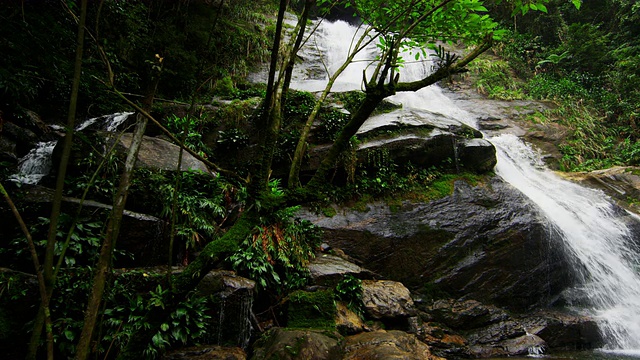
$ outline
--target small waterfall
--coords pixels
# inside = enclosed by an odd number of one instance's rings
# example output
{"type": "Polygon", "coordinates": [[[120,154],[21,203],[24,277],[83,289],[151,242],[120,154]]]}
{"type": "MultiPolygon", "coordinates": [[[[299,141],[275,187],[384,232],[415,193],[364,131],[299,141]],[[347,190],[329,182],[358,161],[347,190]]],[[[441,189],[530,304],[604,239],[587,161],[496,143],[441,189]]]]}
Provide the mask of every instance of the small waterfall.
{"type": "Polygon", "coordinates": [[[57,143],[57,139],[53,141],[43,142],[37,143],[33,149],[19,161],[18,168],[18,173],[9,177],[9,180],[26,184],[36,184],[45,176],[50,172],[52,164],[51,157],[54,148],[57,143]]]}
{"type": "MultiPolygon", "coordinates": [[[[50,172],[52,164],[51,156],[58,141],[54,141],[42,142],[38,143],[27,155],[20,159],[18,166],[18,173],[9,177],[9,180],[26,184],[37,184],[50,172]]],[[[119,126],[123,124],[128,117],[134,113],[131,112],[125,112],[87,119],[75,128],[75,132],[84,130],[88,128],[93,128],[113,132],[117,130],[119,126]]],[[[64,131],[64,128],[56,125],[51,125],[51,128],[57,131],[64,131]]]]}
{"type": "MultiPolygon", "coordinates": [[[[587,300],[579,304],[582,312],[596,319],[607,341],[607,349],[624,354],[640,354],[640,261],[638,245],[633,241],[630,231],[621,219],[621,213],[612,206],[610,200],[602,193],[562,179],[544,166],[539,155],[514,135],[504,135],[489,139],[497,149],[498,163],[496,169],[497,174],[522,192],[538,205],[549,221],[550,231],[557,233],[563,239],[568,257],[572,258],[581,283],[574,291],[587,300]]],[[[436,86],[431,86],[412,93],[400,93],[389,99],[403,104],[403,109],[369,119],[362,127],[372,127],[371,123],[393,122],[398,118],[398,113],[411,114],[411,119],[419,121],[420,114],[435,114],[454,119],[476,128],[476,117],[461,109],[436,86]]],[[[323,57],[343,60],[351,41],[351,36],[357,31],[353,26],[348,32],[341,23],[324,23],[322,33],[317,38],[318,48],[342,53],[323,57]]],[[[346,80],[332,91],[340,91],[360,89],[363,68],[357,63],[342,76],[346,80]]],[[[422,64],[407,62],[401,73],[401,81],[414,80],[432,70],[431,62],[425,60],[422,64]]],[[[302,78],[292,86],[305,90],[317,90],[325,85],[316,79],[302,78]]],[[[534,356],[543,349],[530,349],[534,356]]],[[[363,58],[373,58],[368,52],[363,58]]],[[[408,55],[404,59],[414,59],[408,55]]]]}

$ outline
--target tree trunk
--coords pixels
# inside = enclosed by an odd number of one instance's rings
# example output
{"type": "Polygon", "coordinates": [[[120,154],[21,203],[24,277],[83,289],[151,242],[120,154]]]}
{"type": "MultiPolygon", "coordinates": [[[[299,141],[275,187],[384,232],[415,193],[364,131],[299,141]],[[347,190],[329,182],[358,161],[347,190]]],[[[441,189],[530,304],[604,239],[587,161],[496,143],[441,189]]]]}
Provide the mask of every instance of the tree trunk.
{"type": "MultiPolygon", "coordinates": [[[[119,186],[115,196],[112,210],[96,267],[92,289],[84,316],[83,327],[76,351],[76,360],[86,360],[91,352],[91,343],[108,274],[110,273],[113,252],[120,228],[133,172],[148,120],[145,115],[138,113],[136,125],[129,151],[126,158],[124,171],[120,178],[119,186]]],[[[157,57],[159,62],[158,69],[143,102],[143,107],[147,112],[151,108],[160,77],[162,66],[162,58],[157,57]]]]}
{"type": "Polygon", "coordinates": [[[140,146],[142,141],[147,122],[146,118],[139,114],[134,134],[125,164],[125,168],[120,180],[119,187],[115,199],[111,216],[106,231],[105,238],[103,242],[97,264],[93,282],[92,290],[85,313],[83,327],[78,344],[76,354],[76,360],[86,360],[91,350],[91,342],[103,295],[107,277],[110,271],[113,251],[119,232],[132,175],[140,146]]]}
{"type": "Polygon", "coordinates": [[[77,42],[73,81],[68,114],[66,134],[61,161],[59,166],[56,185],[52,207],[49,229],[42,272],[46,291],[41,297],[41,304],[37,313],[26,359],[35,359],[43,324],[46,323],[47,345],[47,358],[53,360],[53,339],[49,309],[50,299],[52,295],[55,281],[53,267],[58,221],[60,213],[66,171],[71,151],[75,122],[77,103],[81,75],[84,39],[87,10],[87,0],[82,0],[80,18],[78,25],[77,42]]]}
{"type": "Polygon", "coordinates": [[[303,157],[306,152],[307,142],[311,128],[320,111],[322,105],[329,94],[333,85],[337,79],[353,60],[357,54],[373,40],[373,36],[369,41],[364,42],[371,30],[366,30],[355,45],[352,51],[341,66],[335,73],[331,75],[327,84],[320,97],[316,103],[305,124],[301,132],[299,140],[296,147],[289,174],[288,183],[288,188],[293,188],[300,185],[299,174],[302,164],[303,157]]]}
{"type": "Polygon", "coordinates": [[[350,139],[355,135],[357,131],[368,118],[383,99],[387,96],[380,92],[372,92],[367,94],[363,102],[355,113],[352,115],[350,120],[340,132],[337,138],[312,178],[305,187],[313,192],[317,192],[321,189],[327,178],[329,172],[335,165],[340,154],[345,151],[348,147],[350,139]]]}

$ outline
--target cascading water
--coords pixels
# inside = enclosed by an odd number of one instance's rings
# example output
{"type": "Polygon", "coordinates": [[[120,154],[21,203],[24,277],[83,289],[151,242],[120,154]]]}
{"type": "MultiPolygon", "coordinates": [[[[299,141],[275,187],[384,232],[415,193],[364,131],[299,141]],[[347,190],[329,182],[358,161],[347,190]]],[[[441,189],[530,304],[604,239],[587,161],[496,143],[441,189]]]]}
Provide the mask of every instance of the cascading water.
{"type": "Polygon", "coordinates": [[[539,155],[513,135],[503,135],[489,139],[497,148],[499,161],[496,170],[497,174],[517,188],[537,204],[543,211],[552,225],[562,236],[567,250],[575,262],[582,284],[576,289],[588,302],[591,308],[581,309],[584,313],[594,316],[599,322],[603,334],[607,339],[609,349],[629,352],[640,349],[640,277],[637,271],[640,267],[638,247],[633,240],[628,228],[620,219],[620,213],[615,210],[607,197],[598,191],[582,187],[574,183],[563,180],[543,166],[539,155]]]}
{"type": "MultiPolygon", "coordinates": [[[[549,221],[549,226],[563,238],[567,253],[573,260],[581,282],[576,289],[587,301],[580,310],[585,314],[592,316],[599,322],[600,328],[607,341],[607,349],[626,354],[640,354],[640,278],[638,273],[640,252],[633,240],[629,230],[606,196],[601,192],[585,188],[560,178],[544,166],[539,155],[514,135],[502,135],[489,139],[497,149],[498,162],[496,173],[523,193],[538,205],[549,221]]],[[[458,107],[439,87],[434,85],[413,93],[403,93],[390,97],[393,101],[403,103],[403,109],[369,119],[363,128],[394,121],[410,113],[413,121],[422,113],[438,113],[476,128],[476,117],[458,107]]],[[[357,29],[342,22],[331,23],[325,22],[320,27],[319,35],[311,43],[322,56],[327,69],[334,69],[345,59],[357,29]]],[[[349,67],[339,79],[334,91],[356,90],[361,88],[362,73],[368,63],[365,59],[375,59],[375,47],[371,47],[360,57],[360,61],[349,67]]],[[[400,81],[416,80],[431,71],[431,62],[425,61],[420,63],[407,63],[401,72],[400,81]]],[[[301,76],[292,85],[298,89],[315,91],[323,89],[325,84],[316,77],[301,76]]]]}
{"type": "MultiPolygon", "coordinates": [[[[27,155],[20,159],[17,173],[9,177],[9,180],[26,184],[36,184],[50,172],[52,164],[51,157],[58,140],[53,141],[43,142],[38,143],[27,155]]],[[[133,113],[129,112],[124,112],[93,118],[86,120],[76,127],[74,131],[81,131],[87,128],[95,126],[100,129],[112,132],[117,130],[118,127],[133,113]]],[[[52,125],[53,130],[63,131],[62,127],[52,125]]]]}

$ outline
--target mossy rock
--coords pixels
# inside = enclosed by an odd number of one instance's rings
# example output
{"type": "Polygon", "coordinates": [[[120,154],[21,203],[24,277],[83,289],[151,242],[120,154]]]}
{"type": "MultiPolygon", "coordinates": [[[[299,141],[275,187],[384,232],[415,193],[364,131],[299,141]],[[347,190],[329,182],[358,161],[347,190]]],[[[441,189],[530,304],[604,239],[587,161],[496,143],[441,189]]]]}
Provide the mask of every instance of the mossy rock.
{"type": "Polygon", "coordinates": [[[288,308],[288,327],[293,328],[309,328],[322,329],[335,328],[335,319],[337,312],[334,297],[333,290],[320,290],[315,292],[295,291],[289,295],[288,308]]]}

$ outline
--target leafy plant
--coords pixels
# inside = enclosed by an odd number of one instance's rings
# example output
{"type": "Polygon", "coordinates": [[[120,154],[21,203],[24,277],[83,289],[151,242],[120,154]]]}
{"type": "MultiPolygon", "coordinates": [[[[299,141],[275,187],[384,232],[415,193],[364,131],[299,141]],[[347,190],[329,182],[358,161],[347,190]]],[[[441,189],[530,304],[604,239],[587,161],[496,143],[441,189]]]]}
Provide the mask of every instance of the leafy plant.
{"type": "MultiPolygon", "coordinates": [[[[256,281],[260,289],[271,289],[279,292],[286,290],[298,288],[306,284],[309,275],[307,265],[314,255],[314,250],[320,238],[319,230],[308,221],[295,218],[295,212],[300,208],[296,206],[271,210],[260,219],[260,224],[254,227],[252,234],[243,241],[239,250],[227,259],[236,271],[256,281]]],[[[279,181],[271,181],[271,197],[275,199],[263,200],[260,206],[264,207],[277,201],[284,196],[284,192],[278,187],[279,181]]]]}
{"type": "Polygon", "coordinates": [[[227,213],[224,204],[224,193],[218,181],[195,172],[180,172],[172,177],[181,176],[179,191],[178,189],[176,208],[172,207],[175,191],[175,180],[163,181],[157,187],[162,205],[161,216],[165,217],[176,216],[176,235],[183,239],[187,252],[205,245],[214,238],[219,224],[227,213]]]}
{"type": "MultiPolygon", "coordinates": [[[[123,288],[123,284],[116,283],[113,288],[127,291],[124,295],[125,300],[110,304],[104,312],[105,318],[105,333],[102,339],[102,343],[106,350],[114,347],[117,351],[125,346],[135,331],[150,330],[150,324],[145,322],[145,315],[155,308],[164,308],[164,300],[169,290],[159,285],[149,292],[147,297],[140,294],[130,293],[131,289],[123,288]]],[[[176,344],[183,345],[196,344],[201,341],[205,341],[209,337],[207,322],[210,318],[208,314],[208,298],[193,294],[184,301],[178,305],[165,322],[161,324],[159,329],[152,337],[152,339],[144,351],[145,358],[156,358],[168,348],[176,344]]],[[[120,293],[118,299],[124,296],[120,293]]]]}
{"type": "Polygon", "coordinates": [[[342,279],[336,286],[334,290],[334,293],[337,299],[345,302],[349,308],[357,314],[361,316],[364,314],[364,305],[362,301],[362,281],[352,275],[345,275],[342,279]]]}
{"type": "Polygon", "coordinates": [[[167,129],[173,133],[178,139],[182,140],[189,149],[202,153],[207,149],[202,140],[202,128],[204,124],[200,119],[190,116],[179,117],[175,115],[172,115],[166,118],[167,129]]]}

